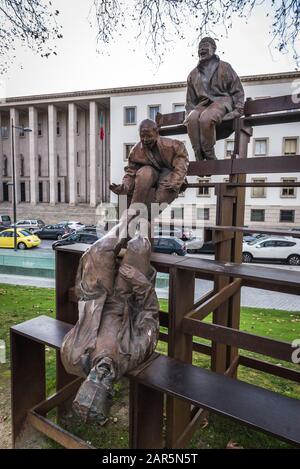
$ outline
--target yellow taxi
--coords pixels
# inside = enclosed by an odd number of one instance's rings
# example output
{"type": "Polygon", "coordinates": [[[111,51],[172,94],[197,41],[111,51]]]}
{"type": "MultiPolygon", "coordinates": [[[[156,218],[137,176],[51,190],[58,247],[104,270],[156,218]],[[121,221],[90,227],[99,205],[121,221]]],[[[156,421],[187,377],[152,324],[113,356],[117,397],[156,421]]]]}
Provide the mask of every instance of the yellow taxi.
{"type": "MultiPolygon", "coordinates": [[[[22,250],[39,246],[41,242],[40,238],[25,229],[18,228],[16,229],[17,235],[17,245],[18,249],[22,249],[22,250]]],[[[0,248],[14,248],[14,228],[9,228],[0,232],[0,248]]]]}

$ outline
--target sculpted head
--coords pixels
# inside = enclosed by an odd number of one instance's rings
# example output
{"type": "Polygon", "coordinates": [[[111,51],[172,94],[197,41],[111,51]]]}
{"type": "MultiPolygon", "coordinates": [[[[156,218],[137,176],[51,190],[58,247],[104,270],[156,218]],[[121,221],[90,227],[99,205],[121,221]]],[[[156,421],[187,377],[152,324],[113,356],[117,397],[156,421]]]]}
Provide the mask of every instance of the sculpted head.
{"type": "Polygon", "coordinates": [[[209,37],[205,37],[203,38],[202,38],[199,44],[198,50],[198,54],[200,61],[205,60],[209,60],[215,53],[216,49],[216,45],[215,40],[209,37]]]}
{"type": "Polygon", "coordinates": [[[144,119],[140,124],[139,129],[140,139],[143,145],[147,148],[152,148],[156,142],[158,138],[159,134],[157,124],[153,120],[149,119],[144,119]]]}

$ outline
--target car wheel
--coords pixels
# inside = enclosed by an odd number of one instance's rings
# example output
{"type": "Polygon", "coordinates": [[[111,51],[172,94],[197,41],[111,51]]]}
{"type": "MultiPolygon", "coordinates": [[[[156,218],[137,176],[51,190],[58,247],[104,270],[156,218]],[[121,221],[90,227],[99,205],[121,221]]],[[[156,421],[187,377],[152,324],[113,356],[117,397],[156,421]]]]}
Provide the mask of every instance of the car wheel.
{"type": "Polygon", "coordinates": [[[22,242],[21,241],[18,245],[18,249],[23,250],[27,249],[26,248],[26,244],[22,242]]]}
{"type": "Polygon", "coordinates": [[[57,236],[57,240],[61,240],[62,239],[62,235],[60,234],[58,235],[57,236]]]}
{"type": "Polygon", "coordinates": [[[245,263],[251,263],[253,259],[253,256],[249,253],[246,252],[242,254],[242,261],[245,263]]]}
{"type": "Polygon", "coordinates": [[[299,266],[300,264],[300,256],[295,254],[288,256],[287,263],[290,265],[295,265],[299,266]]]}
{"type": "Polygon", "coordinates": [[[172,252],[173,257],[174,256],[178,256],[177,252],[172,252]]]}

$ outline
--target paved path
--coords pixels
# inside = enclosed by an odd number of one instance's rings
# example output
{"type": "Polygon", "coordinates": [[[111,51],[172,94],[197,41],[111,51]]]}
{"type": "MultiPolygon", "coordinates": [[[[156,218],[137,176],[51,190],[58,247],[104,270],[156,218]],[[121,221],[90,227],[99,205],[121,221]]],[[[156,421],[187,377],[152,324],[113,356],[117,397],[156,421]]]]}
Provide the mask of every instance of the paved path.
{"type": "Polygon", "coordinates": [[[52,279],[36,277],[25,276],[15,275],[0,274],[0,284],[10,284],[28,286],[38,287],[51,288],[55,288],[55,279],[52,279]]]}
{"type": "MultiPolygon", "coordinates": [[[[246,306],[262,308],[268,308],[285,310],[289,311],[300,312],[300,295],[292,295],[245,287],[243,287],[241,301],[242,306],[246,306]]],[[[0,274],[0,283],[40,287],[51,288],[55,288],[55,280],[53,279],[38,278],[25,276],[0,274]]],[[[196,279],[196,299],[198,299],[208,291],[211,289],[212,282],[206,280],[196,279]]],[[[168,290],[165,288],[161,288],[156,290],[159,298],[168,298],[168,290]]],[[[276,265],[277,268],[289,269],[296,271],[300,270],[300,267],[292,267],[284,265],[276,265]]]]}

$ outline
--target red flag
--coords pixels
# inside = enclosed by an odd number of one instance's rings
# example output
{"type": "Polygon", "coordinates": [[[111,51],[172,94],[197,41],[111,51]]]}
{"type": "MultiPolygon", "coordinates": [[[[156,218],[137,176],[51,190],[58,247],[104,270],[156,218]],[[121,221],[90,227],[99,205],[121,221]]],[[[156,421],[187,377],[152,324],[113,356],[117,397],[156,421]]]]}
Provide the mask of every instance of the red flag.
{"type": "Polygon", "coordinates": [[[103,141],[105,136],[104,127],[103,123],[104,124],[103,114],[101,111],[100,116],[100,140],[103,141]]]}

